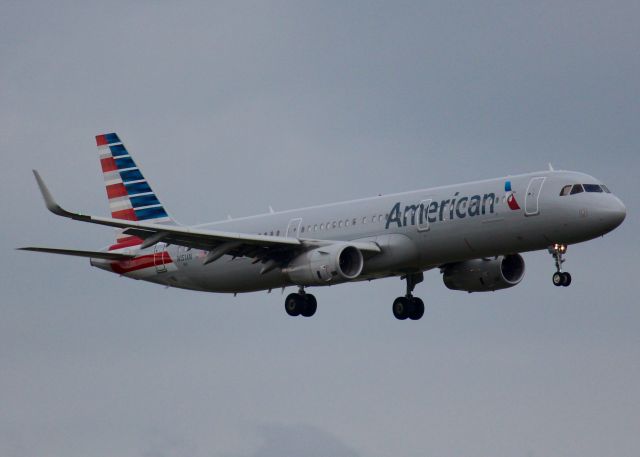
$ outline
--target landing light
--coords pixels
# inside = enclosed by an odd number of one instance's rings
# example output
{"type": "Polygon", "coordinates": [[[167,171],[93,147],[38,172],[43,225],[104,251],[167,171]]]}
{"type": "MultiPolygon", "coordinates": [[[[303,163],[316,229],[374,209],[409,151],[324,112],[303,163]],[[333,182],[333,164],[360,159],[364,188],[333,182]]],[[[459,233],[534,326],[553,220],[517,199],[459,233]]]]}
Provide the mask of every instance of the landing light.
{"type": "Polygon", "coordinates": [[[553,247],[555,251],[562,253],[565,253],[567,250],[567,246],[563,244],[561,244],[556,243],[553,247]]]}

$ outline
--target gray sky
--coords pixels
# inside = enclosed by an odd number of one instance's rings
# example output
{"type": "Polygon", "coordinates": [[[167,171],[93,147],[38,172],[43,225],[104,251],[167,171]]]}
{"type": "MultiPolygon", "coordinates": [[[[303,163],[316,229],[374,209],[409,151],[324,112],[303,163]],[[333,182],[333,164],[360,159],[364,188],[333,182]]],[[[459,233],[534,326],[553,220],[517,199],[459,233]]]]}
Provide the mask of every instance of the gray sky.
{"type": "Polygon", "coordinates": [[[3,2],[0,17],[1,247],[0,286],[0,455],[193,457],[358,456],[636,456],[640,445],[640,313],[636,291],[640,205],[637,199],[640,141],[639,2],[630,2],[192,2],[3,2]],[[568,289],[551,286],[552,260],[546,252],[524,254],[528,272],[519,287],[495,293],[468,294],[446,290],[438,272],[430,272],[415,291],[428,303],[424,319],[416,323],[395,321],[389,306],[405,288],[398,278],[316,290],[320,310],[312,320],[286,317],[280,292],[232,296],[181,291],[128,280],[90,268],[85,260],[13,251],[28,244],[97,249],[111,242],[112,231],[57,218],[45,211],[29,170],[39,168],[55,195],[70,208],[102,215],[108,212],[93,139],[94,134],[117,130],[168,208],[181,222],[192,223],[295,207],[543,169],[548,164],[599,176],[628,205],[627,221],[609,236],[569,248],[567,266],[575,281],[568,289]]]}

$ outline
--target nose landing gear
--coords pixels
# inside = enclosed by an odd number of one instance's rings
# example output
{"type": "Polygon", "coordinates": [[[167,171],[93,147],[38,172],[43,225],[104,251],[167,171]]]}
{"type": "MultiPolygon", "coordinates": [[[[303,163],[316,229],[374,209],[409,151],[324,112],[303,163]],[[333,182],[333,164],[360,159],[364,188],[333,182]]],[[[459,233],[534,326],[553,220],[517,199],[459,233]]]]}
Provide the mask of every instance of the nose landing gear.
{"type": "Polygon", "coordinates": [[[555,261],[556,271],[552,277],[552,281],[555,286],[562,286],[566,287],[570,285],[572,280],[571,275],[567,272],[562,272],[562,264],[566,261],[563,257],[567,250],[567,245],[557,243],[552,246],[548,248],[549,253],[552,255],[555,261]]]}
{"type": "Polygon", "coordinates": [[[405,320],[408,318],[412,320],[419,320],[423,316],[425,309],[424,302],[419,298],[412,295],[415,285],[423,281],[424,277],[422,272],[417,274],[410,274],[403,277],[407,282],[407,292],[405,296],[396,298],[393,303],[392,310],[395,317],[400,320],[405,320]]]}

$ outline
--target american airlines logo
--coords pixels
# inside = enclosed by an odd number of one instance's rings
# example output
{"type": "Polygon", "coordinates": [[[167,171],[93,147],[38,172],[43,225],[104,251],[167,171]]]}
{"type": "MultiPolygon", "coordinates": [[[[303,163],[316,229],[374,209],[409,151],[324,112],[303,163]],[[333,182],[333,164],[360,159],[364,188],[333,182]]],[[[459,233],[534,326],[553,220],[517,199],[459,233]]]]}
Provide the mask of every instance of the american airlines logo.
{"type": "Polygon", "coordinates": [[[521,209],[517,202],[515,198],[514,192],[512,191],[511,182],[509,180],[505,182],[505,188],[507,203],[510,209],[513,210],[519,210],[521,209]]]}
{"type": "Polygon", "coordinates": [[[395,203],[390,212],[387,221],[385,229],[387,229],[394,224],[398,227],[404,227],[410,225],[425,225],[429,223],[441,222],[446,220],[461,219],[468,217],[474,217],[487,214],[493,214],[496,201],[496,197],[494,193],[487,193],[483,195],[475,195],[459,197],[459,192],[456,192],[451,199],[447,199],[440,201],[426,200],[418,204],[409,204],[403,206],[402,202],[395,203]]]}

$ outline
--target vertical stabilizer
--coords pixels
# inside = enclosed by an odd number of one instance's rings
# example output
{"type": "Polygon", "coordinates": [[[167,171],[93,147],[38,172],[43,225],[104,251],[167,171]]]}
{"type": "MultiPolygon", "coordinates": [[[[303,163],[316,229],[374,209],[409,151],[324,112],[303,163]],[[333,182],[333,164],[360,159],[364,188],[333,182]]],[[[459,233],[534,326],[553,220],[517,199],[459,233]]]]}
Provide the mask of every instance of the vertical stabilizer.
{"type": "MultiPolygon", "coordinates": [[[[175,225],[175,221],[170,217],[124,145],[116,133],[108,133],[95,136],[110,209],[112,218],[175,225]]],[[[119,231],[116,243],[110,250],[142,244],[142,239],[134,236],[129,236],[119,231]]]]}

